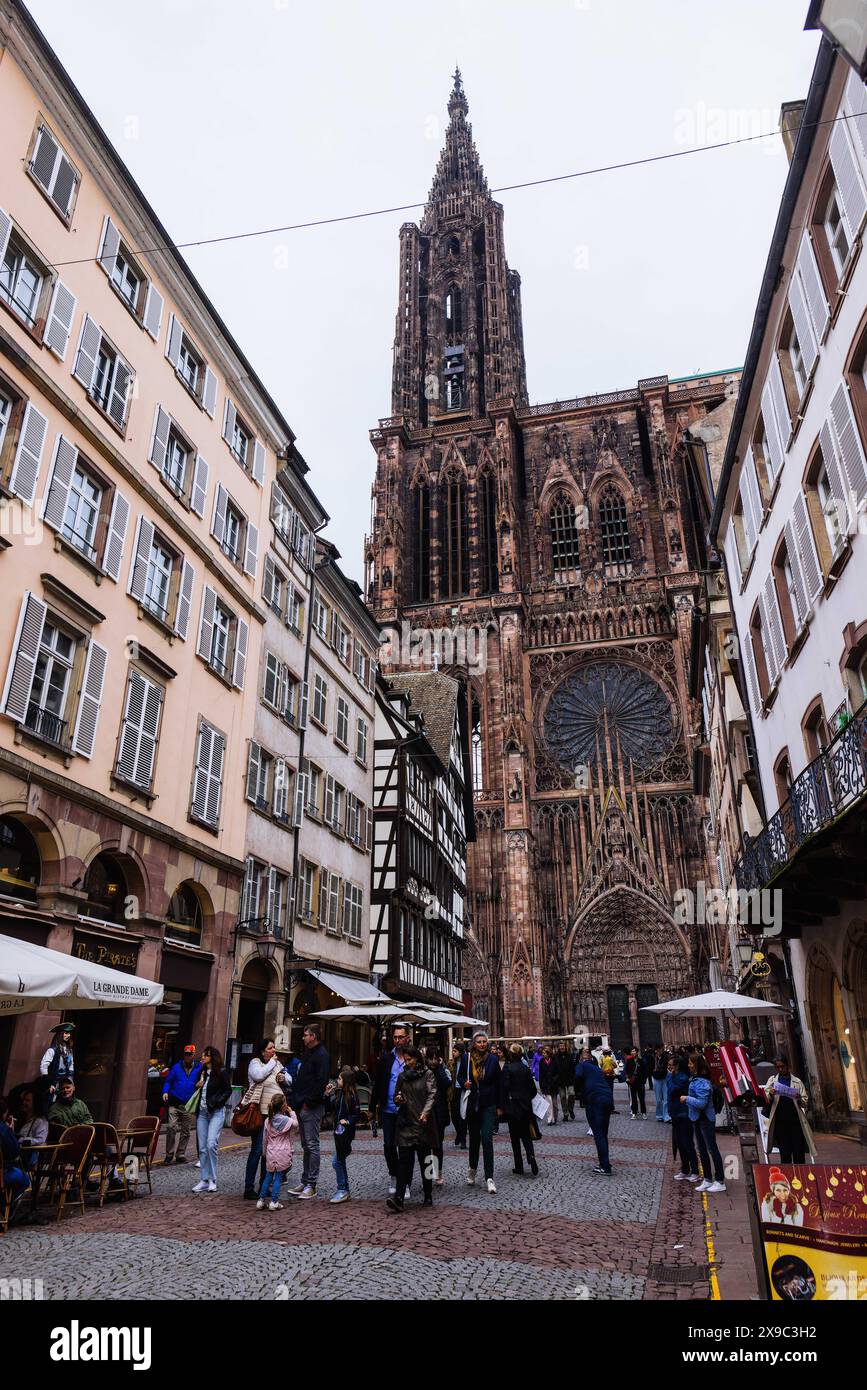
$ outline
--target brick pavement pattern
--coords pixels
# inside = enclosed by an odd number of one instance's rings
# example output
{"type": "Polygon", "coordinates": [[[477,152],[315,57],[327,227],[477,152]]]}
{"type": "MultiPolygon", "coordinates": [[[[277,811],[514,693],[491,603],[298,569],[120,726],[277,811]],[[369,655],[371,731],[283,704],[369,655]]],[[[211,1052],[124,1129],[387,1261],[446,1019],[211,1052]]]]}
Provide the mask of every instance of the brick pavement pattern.
{"type": "Polygon", "coordinates": [[[154,1169],[154,1195],[65,1216],[62,1223],[15,1228],[0,1243],[0,1277],[41,1277],[47,1298],[188,1299],[203,1288],[222,1298],[359,1299],[386,1297],[409,1285],[435,1298],[614,1299],[708,1297],[703,1202],[687,1184],[672,1183],[670,1129],[653,1121],[632,1121],[621,1111],[611,1122],[612,1179],[594,1175],[595,1148],[583,1118],[543,1129],[537,1178],[513,1175],[511,1149],[505,1132],[495,1137],[497,1195],[486,1193],[480,1168],[476,1187],[466,1185],[466,1152],[455,1149],[447,1131],[443,1188],[434,1188],[434,1210],[421,1208],[418,1174],[403,1216],[386,1210],[387,1180],[380,1139],[360,1133],[349,1162],[352,1201],[332,1207],[327,1201],[334,1191],[330,1135],[324,1135],[320,1196],[304,1203],[285,1196],[285,1210],[270,1214],[241,1199],[246,1144],[220,1154],[217,1194],[192,1194],[198,1171],[192,1164],[154,1169]]]}

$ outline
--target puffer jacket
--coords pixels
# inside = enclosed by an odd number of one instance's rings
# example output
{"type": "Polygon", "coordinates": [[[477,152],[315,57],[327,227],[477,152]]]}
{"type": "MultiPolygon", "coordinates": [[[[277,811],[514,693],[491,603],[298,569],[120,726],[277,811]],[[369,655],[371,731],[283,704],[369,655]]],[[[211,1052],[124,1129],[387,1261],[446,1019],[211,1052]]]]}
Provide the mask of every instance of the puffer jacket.
{"type": "Polygon", "coordinates": [[[263,1129],[263,1152],[267,1172],[286,1172],[291,1168],[293,1159],[292,1132],[298,1130],[298,1121],[294,1113],[289,1114],[278,1114],[266,1120],[263,1129]]]}
{"type": "Polygon", "coordinates": [[[271,1099],[283,1091],[277,1080],[277,1076],[282,1070],[282,1065],[275,1055],[266,1063],[259,1058],[253,1058],[249,1064],[248,1075],[248,1090],[241,1103],[249,1103],[257,1099],[252,1089],[262,1087],[258,1098],[258,1106],[263,1116],[268,1114],[271,1099]]]}
{"type": "Polygon", "coordinates": [[[399,1146],[432,1148],[438,1145],[439,1133],[435,1112],[437,1093],[437,1082],[433,1070],[418,1062],[414,1069],[404,1067],[397,1080],[396,1094],[403,1094],[404,1103],[398,1106],[396,1129],[397,1142],[399,1146]],[[423,1120],[423,1115],[429,1118],[423,1120]]]}

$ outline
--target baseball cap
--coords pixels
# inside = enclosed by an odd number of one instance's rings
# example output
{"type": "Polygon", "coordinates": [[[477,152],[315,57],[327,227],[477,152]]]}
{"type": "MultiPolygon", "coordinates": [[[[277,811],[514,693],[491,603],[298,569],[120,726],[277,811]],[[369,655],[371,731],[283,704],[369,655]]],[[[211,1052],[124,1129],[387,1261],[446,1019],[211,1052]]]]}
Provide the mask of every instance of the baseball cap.
{"type": "Polygon", "coordinates": [[[195,1045],[191,1044],[188,1044],[184,1046],[183,1050],[185,1054],[196,1053],[197,1049],[195,1045]]]}

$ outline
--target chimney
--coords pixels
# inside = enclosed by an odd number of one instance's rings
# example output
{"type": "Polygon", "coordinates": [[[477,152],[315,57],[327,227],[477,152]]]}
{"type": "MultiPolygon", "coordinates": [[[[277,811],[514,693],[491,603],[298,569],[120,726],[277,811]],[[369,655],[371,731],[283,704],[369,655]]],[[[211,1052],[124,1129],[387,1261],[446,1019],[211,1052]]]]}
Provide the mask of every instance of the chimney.
{"type": "Polygon", "coordinates": [[[780,119],[780,129],[788,160],[791,165],[795,145],[801,126],[806,103],[804,99],[786,103],[781,106],[780,119]]]}

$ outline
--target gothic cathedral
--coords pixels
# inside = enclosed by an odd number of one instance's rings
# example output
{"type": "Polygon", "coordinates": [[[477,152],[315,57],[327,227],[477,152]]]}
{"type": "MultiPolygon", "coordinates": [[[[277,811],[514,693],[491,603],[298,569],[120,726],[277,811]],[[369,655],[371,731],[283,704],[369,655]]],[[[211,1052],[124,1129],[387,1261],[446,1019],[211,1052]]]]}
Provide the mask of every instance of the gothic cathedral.
{"type": "Polygon", "coordinates": [[[675,382],[662,375],[605,395],[532,406],[528,403],[519,276],[506,262],[502,207],[490,195],[473,139],[460,73],[455,73],[446,138],[420,225],[402,225],[391,413],[370,434],[377,458],[371,535],[365,541],[367,601],[382,627],[454,636],[444,664],[463,682],[470,725],[477,839],[470,847],[469,936],[462,979],[476,1015],[489,1019],[492,1034],[516,1037],[588,1029],[622,1047],[660,1036],[656,1015],[639,1013],[642,1005],[709,987],[705,933],[676,912],[678,889],[718,881],[704,849],[705,800],[694,791],[693,763],[702,723],[688,690],[690,647],[706,555],[695,490],[685,461],[684,430],[721,404],[733,385],[722,373],[675,382]],[[450,661],[465,633],[473,633],[472,662],[450,661]]]}

